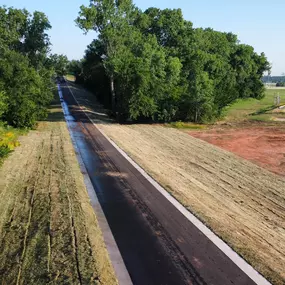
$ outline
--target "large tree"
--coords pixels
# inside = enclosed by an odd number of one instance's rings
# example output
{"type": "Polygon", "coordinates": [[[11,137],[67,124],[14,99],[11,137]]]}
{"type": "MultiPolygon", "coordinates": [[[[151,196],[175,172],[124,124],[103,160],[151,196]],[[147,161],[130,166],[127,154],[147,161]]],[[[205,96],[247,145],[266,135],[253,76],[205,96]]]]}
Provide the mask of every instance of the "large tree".
{"type": "Polygon", "coordinates": [[[143,12],[136,8],[130,0],[93,0],[88,7],[82,6],[76,23],[86,32],[91,29],[95,30],[98,34],[98,38],[88,47],[84,61],[81,77],[87,85],[95,90],[98,96],[104,103],[109,102],[107,98],[111,97],[112,110],[127,118],[138,120],[151,119],[167,121],[174,120],[208,121],[220,116],[224,107],[230,104],[239,98],[261,98],[264,93],[261,76],[270,67],[264,54],[258,55],[252,47],[240,44],[236,36],[231,33],[224,33],[208,29],[194,29],[192,23],[184,19],[180,9],[164,9],[150,8],[143,12]],[[109,80],[109,87],[105,84],[109,80]]]}
{"type": "Polygon", "coordinates": [[[32,127],[38,119],[43,118],[46,114],[46,108],[52,98],[52,80],[51,82],[52,70],[47,66],[49,48],[50,44],[46,31],[51,27],[46,16],[42,13],[34,12],[32,16],[27,10],[21,10],[12,8],[0,7],[0,106],[0,119],[7,121],[10,124],[19,127],[32,127]]]}
{"type": "Polygon", "coordinates": [[[131,21],[134,11],[134,7],[131,0],[122,0],[118,1],[108,0],[91,0],[89,6],[90,7],[81,6],[79,16],[76,21],[79,27],[86,32],[92,29],[99,33],[99,38],[102,44],[102,51],[101,58],[110,81],[110,89],[112,97],[112,109],[114,113],[117,111],[116,104],[116,99],[115,80],[114,76],[115,70],[112,61],[117,57],[117,50],[126,35],[126,29],[131,21]]]}

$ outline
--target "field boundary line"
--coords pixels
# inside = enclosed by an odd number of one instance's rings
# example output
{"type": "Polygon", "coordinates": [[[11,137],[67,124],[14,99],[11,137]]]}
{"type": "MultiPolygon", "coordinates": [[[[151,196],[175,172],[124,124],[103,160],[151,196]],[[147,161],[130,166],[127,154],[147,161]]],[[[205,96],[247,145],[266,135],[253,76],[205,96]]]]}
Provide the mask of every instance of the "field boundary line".
{"type": "Polygon", "coordinates": [[[79,103],[73,93],[69,86],[68,82],[66,82],[69,90],[80,109],[83,111],[90,121],[109,142],[115,147],[117,151],[135,167],[142,175],[145,178],[178,210],[197,228],[207,237],[230,259],[250,278],[258,285],[273,285],[258,272],[248,263],[220,238],[194,215],[189,211],[177,200],[172,196],[157,182],[141,167],[124,151],[113,141],[95,124],[90,116],[85,111],[79,103]]]}
{"type": "MultiPolygon", "coordinates": [[[[73,132],[69,125],[68,121],[65,119],[66,123],[71,139],[78,162],[80,167],[81,173],[83,176],[86,189],[90,199],[91,204],[99,224],[107,250],[119,284],[126,285],[131,285],[133,284],[130,277],[116,242],[112,233],[105,215],[99,201],[95,190],[89,176],[79,149],[76,142],[73,132]]],[[[64,115],[70,115],[67,109],[67,105],[63,99],[62,93],[59,83],[58,86],[58,93],[61,100],[61,103],[64,115]]],[[[69,91],[70,89],[68,85],[69,91]]]]}

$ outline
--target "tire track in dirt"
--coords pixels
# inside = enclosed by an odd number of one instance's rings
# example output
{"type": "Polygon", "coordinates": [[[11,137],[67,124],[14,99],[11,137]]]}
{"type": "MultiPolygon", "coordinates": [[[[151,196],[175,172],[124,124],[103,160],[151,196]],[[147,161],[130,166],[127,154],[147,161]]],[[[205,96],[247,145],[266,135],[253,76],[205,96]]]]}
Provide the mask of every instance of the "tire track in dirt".
{"type": "MultiPolygon", "coordinates": [[[[17,165],[19,169],[19,175],[18,180],[12,182],[13,191],[10,193],[8,190],[6,196],[3,196],[3,202],[7,201],[6,197],[9,201],[14,199],[13,216],[10,217],[9,224],[6,224],[5,229],[5,235],[2,234],[2,240],[0,250],[0,258],[1,262],[0,277],[2,272],[5,267],[11,268],[10,272],[5,272],[5,278],[8,283],[8,280],[14,280],[13,274],[17,275],[15,271],[20,272],[18,267],[21,262],[21,254],[23,251],[23,239],[25,236],[26,229],[24,221],[29,217],[29,206],[32,189],[32,187],[28,187],[28,183],[33,185],[34,181],[33,176],[30,176],[30,173],[36,172],[36,164],[33,160],[33,155],[30,156],[32,158],[26,165],[24,173],[20,171],[21,166],[18,163],[17,165]],[[14,237],[15,229],[18,233],[18,236],[14,237]],[[17,265],[15,268],[14,264],[14,260],[12,259],[16,259],[17,265]],[[21,203],[27,199],[28,203],[21,203]],[[16,193],[12,192],[16,190],[16,193]]],[[[7,189],[10,190],[10,185],[7,185],[7,189]]],[[[33,151],[37,156],[38,154],[34,149],[33,151]]],[[[5,212],[5,206],[4,209],[5,212]]]]}
{"type": "Polygon", "coordinates": [[[49,280],[50,245],[49,240],[50,233],[49,229],[50,211],[49,194],[50,188],[52,153],[53,148],[52,145],[52,139],[54,135],[53,131],[46,133],[41,133],[42,142],[41,146],[38,150],[42,158],[37,163],[38,168],[37,171],[30,174],[37,179],[32,198],[32,206],[30,210],[31,215],[30,218],[30,223],[25,238],[26,245],[22,262],[21,278],[19,284],[25,284],[26,282],[42,284],[46,284],[49,280]],[[32,265],[37,264],[37,268],[32,265]]]}
{"type": "MultiPolygon", "coordinates": [[[[40,166],[34,177],[35,181],[32,187],[31,188],[33,189],[31,194],[31,198],[29,202],[30,206],[29,212],[28,215],[28,220],[26,224],[26,229],[24,235],[23,244],[22,248],[23,247],[20,259],[17,280],[16,284],[19,285],[21,280],[22,267],[26,252],[27,242],[30,226],[33,212],[34,202],[34,198],[36,193],[38,181],[39,181],[39,174],[42,170],[43,160],[43,155],[42,151],[39,155],[38,161],[38,165],[40,166]]],[[[42,146],[44,143],[43,141],[42,146]]]]}
{"type": "Polygon", "coordinates": [[[0,186],[0,207],[2,208],[2,212],[0,218],[0,244],[2,244],[1,240],[4,240],[7,233],[7,228],[9,229],[13,220],[16,208],[17,202],[18,204],[20,194],[22,190],[22,184],[26,183],[28,178],[30,168],[33,167],[33,156],[35,151],[34,147],[27,150],[29,159],[24,166],[25,171],[24,174],[20,171],[21,167],[17,162],[9,166],[7,161],[5,162],[5,166],[8,165],[6,173],[1,174],[0,181],[6,181],[5,185],[1,184],[4,182],[1,182],[0,186]],[[18,190],[17,195],[8,195],[9,191],[9,187],[17,188],[18,190]],[[6,224],[5,229],[3,226],[3,224],[6,220],[6,224]],[[8,214],[11,217],[6,218],[8,214]],[[5,233],[2,233],[3,228],[5,233]],[[14,179],[11,179],[13,175],[14,179]],[[12,208],[11,206],[12,202],[13,204],[12,208]],[[19,185],[19,180],[21,182],[19,185]],[[21,179],[18,178],[21,177],[21,179]]]}
{"type": "MultiPolygon", "coordinates": [[[[51,231],[52,227],[51,222],[51,199],[52,199],[51,195],[51,191],[52,173],[52,168],[49,169],[49,173],[48,192],[48,213],[49,217],[48,226],[48,249],[47,268],[47,273],[50,274],[51,255],[51,250],[52,238],[51,231]]],[[[50,158],[49,165],[51,164],[53,159],[54,159],[53,150],[53,145],[51,142],[50,147],[50,155],[49,160],[50,158]]],[[[52,134],[49,136],[52,137],[52,134]]]]}
{"type": "Polygon", "coordinates": [[[78,247],[77,234],[75,225],[73,211],[73,207],[70,198],[69,193],[67,193],[68,205],[70,222],[71,224],[72,238],[72,242],[74,253],[74,257],[76,261],[76,268],[78,276],[78,280],[79,284],[82,284],[82,279],[80,269],[78,254],[78,247]]]}
{"type": "MultiPolygon", "coordinates": [[[[80,285],[84,283],[82,283],[82,278],[80,270],[80,266],[78,248],[77,233],[74,218],[74,213],[73,204],[70,197],[69,189],[67,181],[67,176],[65,176],[64,179],[66,187],[66,194],[68,202],[68,206],[69,216],[71,228],[72,243],[73,247],[74,257],[76,264],[76,269],[78,277],[78,281],[80,285]]],[[[60,144],[61,148],[60,152],[62,155],[60,156],[60,160],[65,167],[67,164],[65,160],[63,148],[64,143],[61,137],[61,142],[60,144]]]]}
{"type": "Polygon", "coordinates": [[[67,192],[66,177],[67,173],[61,146],[60,134],[58,133],[53,135],[52,144],[53,146],[51,170],[52,173],[60,173],[60,177],[51,175],[51,214],[50,223],[51,227],[50,231],[51,241],[51,261],[52,265],[50,269],[50,277],[52,282],[60,283],[66,280],[71,283],[78,283],[78,271],[76,265],[76,260],[73,248],[74,233],[72,227],[72,221],[70,215],[70,204],[69,197],[66,192],[67,192]],[[69,270],[76,272],[76,275],[70,275],[69,270]],[[68,265],[66,268],[62,268],[61,263],[68,265]],[[57,254],[58,250],[62,252],[62,256],[57,254]]]}

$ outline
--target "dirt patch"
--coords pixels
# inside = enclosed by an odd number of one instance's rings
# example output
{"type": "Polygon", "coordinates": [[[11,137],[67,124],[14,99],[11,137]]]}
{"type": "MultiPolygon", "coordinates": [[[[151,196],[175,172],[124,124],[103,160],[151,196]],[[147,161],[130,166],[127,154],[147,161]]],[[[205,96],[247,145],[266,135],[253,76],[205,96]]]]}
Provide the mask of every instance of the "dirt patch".
{"type": "Polygon", "coordinates": [[[197,132],[193,131],[188,132],[190,135],[232,152],[248,160],[277,174],[284,175],[285,177],[285,127],[253,126],[254,127],[238,128],[221,128],[221,127],[210,130],[197,132]]]}
{"type": "Polygon", "coordinates": [[[0,170],[0,284],[117,284],[116,280],[93,209],[90,203],[65,122],[59,105],[54,105],[47,122],[40,122],[38,129],[21,138],[21,145],[4,163],[0,170]]]}

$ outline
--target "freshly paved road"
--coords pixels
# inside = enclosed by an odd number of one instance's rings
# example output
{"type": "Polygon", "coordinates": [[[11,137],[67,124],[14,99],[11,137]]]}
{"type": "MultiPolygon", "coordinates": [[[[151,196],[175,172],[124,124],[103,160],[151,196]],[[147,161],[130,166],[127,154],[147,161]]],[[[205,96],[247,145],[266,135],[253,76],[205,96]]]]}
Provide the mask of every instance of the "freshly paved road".
{"type": "Polygon", "coordinates": [[[95,190],[119,249],[134,284],[150,285],[169,284],[213,284],[222,285],[245,284],[250,285],[255,283],[240,269],[218,248],[171,204],[145,177],[121,155],[90,121],[75,101],[66,84],[62,84],[63,97],[68,106],[72,117],[68,119],[75,120],[71,125],[78,147],[95,190]]]}

